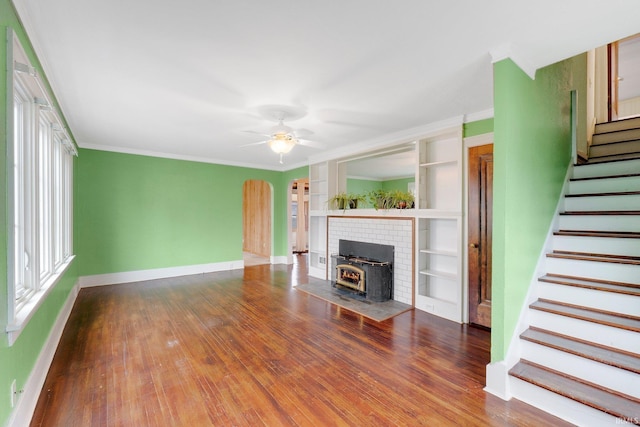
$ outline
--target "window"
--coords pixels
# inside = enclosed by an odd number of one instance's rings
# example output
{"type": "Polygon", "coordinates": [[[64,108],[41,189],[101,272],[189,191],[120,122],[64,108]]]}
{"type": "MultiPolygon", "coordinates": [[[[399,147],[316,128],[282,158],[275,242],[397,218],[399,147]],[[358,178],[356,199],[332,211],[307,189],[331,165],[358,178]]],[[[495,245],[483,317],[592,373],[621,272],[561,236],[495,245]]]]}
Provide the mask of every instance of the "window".
{"type": "Polygon", "coordinates": [[[73,159],[77,152],[66,131],[37,74],[29,62],[15,35],[10,31],[8,63],[13,65],[13,79],[9,79],[8,93],[13,97],[13,109],[9,109],[8,126],[7,158],[9,175],[9,227],[8,312],[7,330],[10,344],[14,342],[50,289],[54,287],[73,259],[72,236],[72,202],[73,159]]]}

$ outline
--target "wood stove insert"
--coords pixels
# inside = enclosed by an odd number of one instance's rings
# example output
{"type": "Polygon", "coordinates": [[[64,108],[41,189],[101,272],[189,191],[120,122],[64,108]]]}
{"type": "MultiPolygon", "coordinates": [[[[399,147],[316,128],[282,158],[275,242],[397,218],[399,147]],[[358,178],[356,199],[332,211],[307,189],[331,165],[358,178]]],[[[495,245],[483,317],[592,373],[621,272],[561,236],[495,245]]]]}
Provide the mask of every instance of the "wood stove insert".
{"type": "Polygon", "coordinates": [[[376,302],[386,301],[393,298],[393,269],[394,247],[390,245],[383,245],[365,242],[360,242],[340,239],[339,244],[339,253],[332,256],[332,287],[347,289],[363,296],[368,300],[376,302]]]}

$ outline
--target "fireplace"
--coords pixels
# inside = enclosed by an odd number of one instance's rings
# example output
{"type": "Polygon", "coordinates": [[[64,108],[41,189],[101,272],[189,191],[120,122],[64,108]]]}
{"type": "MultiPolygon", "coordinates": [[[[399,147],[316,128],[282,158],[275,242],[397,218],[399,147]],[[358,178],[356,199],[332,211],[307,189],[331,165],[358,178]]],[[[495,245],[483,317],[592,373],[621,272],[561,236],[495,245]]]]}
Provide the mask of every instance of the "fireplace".
{"type": "Polygon", "coordinates": [[[332,287],[346,289],[363,296],[368,300],[376,302],[382,302],[393,298],[393,269],[394,247],[390,245],[385,245],[340,239],[339,244],[339,253],[332,256],[332,287]]]}

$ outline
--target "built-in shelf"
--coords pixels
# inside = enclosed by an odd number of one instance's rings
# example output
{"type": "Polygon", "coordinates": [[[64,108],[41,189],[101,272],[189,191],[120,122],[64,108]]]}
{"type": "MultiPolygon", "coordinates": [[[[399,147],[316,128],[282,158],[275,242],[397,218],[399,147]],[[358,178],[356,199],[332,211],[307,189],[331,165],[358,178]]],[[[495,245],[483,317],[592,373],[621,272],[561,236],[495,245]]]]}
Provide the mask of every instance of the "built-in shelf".
{"type": "Polygon", "coordinates": [[[309,182],[309,219],[310,223],[309,232],[309,275],[325,280],[327,279],[327,228],[328,202],[336,179],[335,166],[335,162],[322,162],[310,165],[309,170],[310,181],[309,182]]]}
{"type": "Polygon", "coordinates": [[[422,163],[418,166],[423,167],[430,167],[444,165],[453,165],[457,164],[457,160],[446,160],[444,161],[438,161],[434,162],[422,163]]]}
{"type": "Polygon", "coordinates": [[[420,253],[438,255],[454,257],[458,257],[458,253],[454,251],[430,250],[432,249],[420,249],[419,251],[420,253]]]}
{"type": "Polygon", "coordinates": [[[443,135],[418,141],[417,193],[417,236],[418,248],[415,304],[418,308],[458,322],[462,322],[462,256],[461,251],[462,221],[462,176],[461,165],[462,139],[459,133],[455,132],[449,135],[443,135]]]}
{"type": "Polygon", "coordinates": [[[419,273],[423,275],[437,277],[453,280],[455,280],[458,278],[457,274],[453,273],[439,271],[429,270],[421,270],[419,273]]]}
{"type": "Polygon", "coordinates": [[[414,303],[416,308],[458,322],[463,322],[463,301],[462,266],[464,255],[462,242],[463,220],[462,185],[463,181],[462,130],[461,126],[418,139],[415,144],[415,209],[398,210],[394,209],[377,211],[373,209],[329,210],[327,201],[338,192],[346,190],[346,161],[328,161],[310,165],[310,274],[327,280],[327,246],[328,218],[339,216],[350,216],[378,218],[401,217],[415,218],[415,263],[413,269],[414,303]],[[339,176],[343,176],[345,182],[340,181],[339,176]]]}

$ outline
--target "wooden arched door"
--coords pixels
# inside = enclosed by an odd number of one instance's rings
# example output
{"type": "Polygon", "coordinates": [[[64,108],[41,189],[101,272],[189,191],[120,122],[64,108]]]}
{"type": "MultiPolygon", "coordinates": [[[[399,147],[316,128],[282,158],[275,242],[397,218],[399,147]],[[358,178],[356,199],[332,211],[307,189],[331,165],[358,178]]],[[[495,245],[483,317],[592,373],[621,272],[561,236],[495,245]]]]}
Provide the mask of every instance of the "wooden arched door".
{"type": "Polygon", "coordinates": [[[263,257],[271,257],[271,225],[272,221],[271,214],[272,210],[271,203],[271,186],[267,182],[260,180],[247,180],[243,185],[243,252],[248,252],[263,257]]]}

